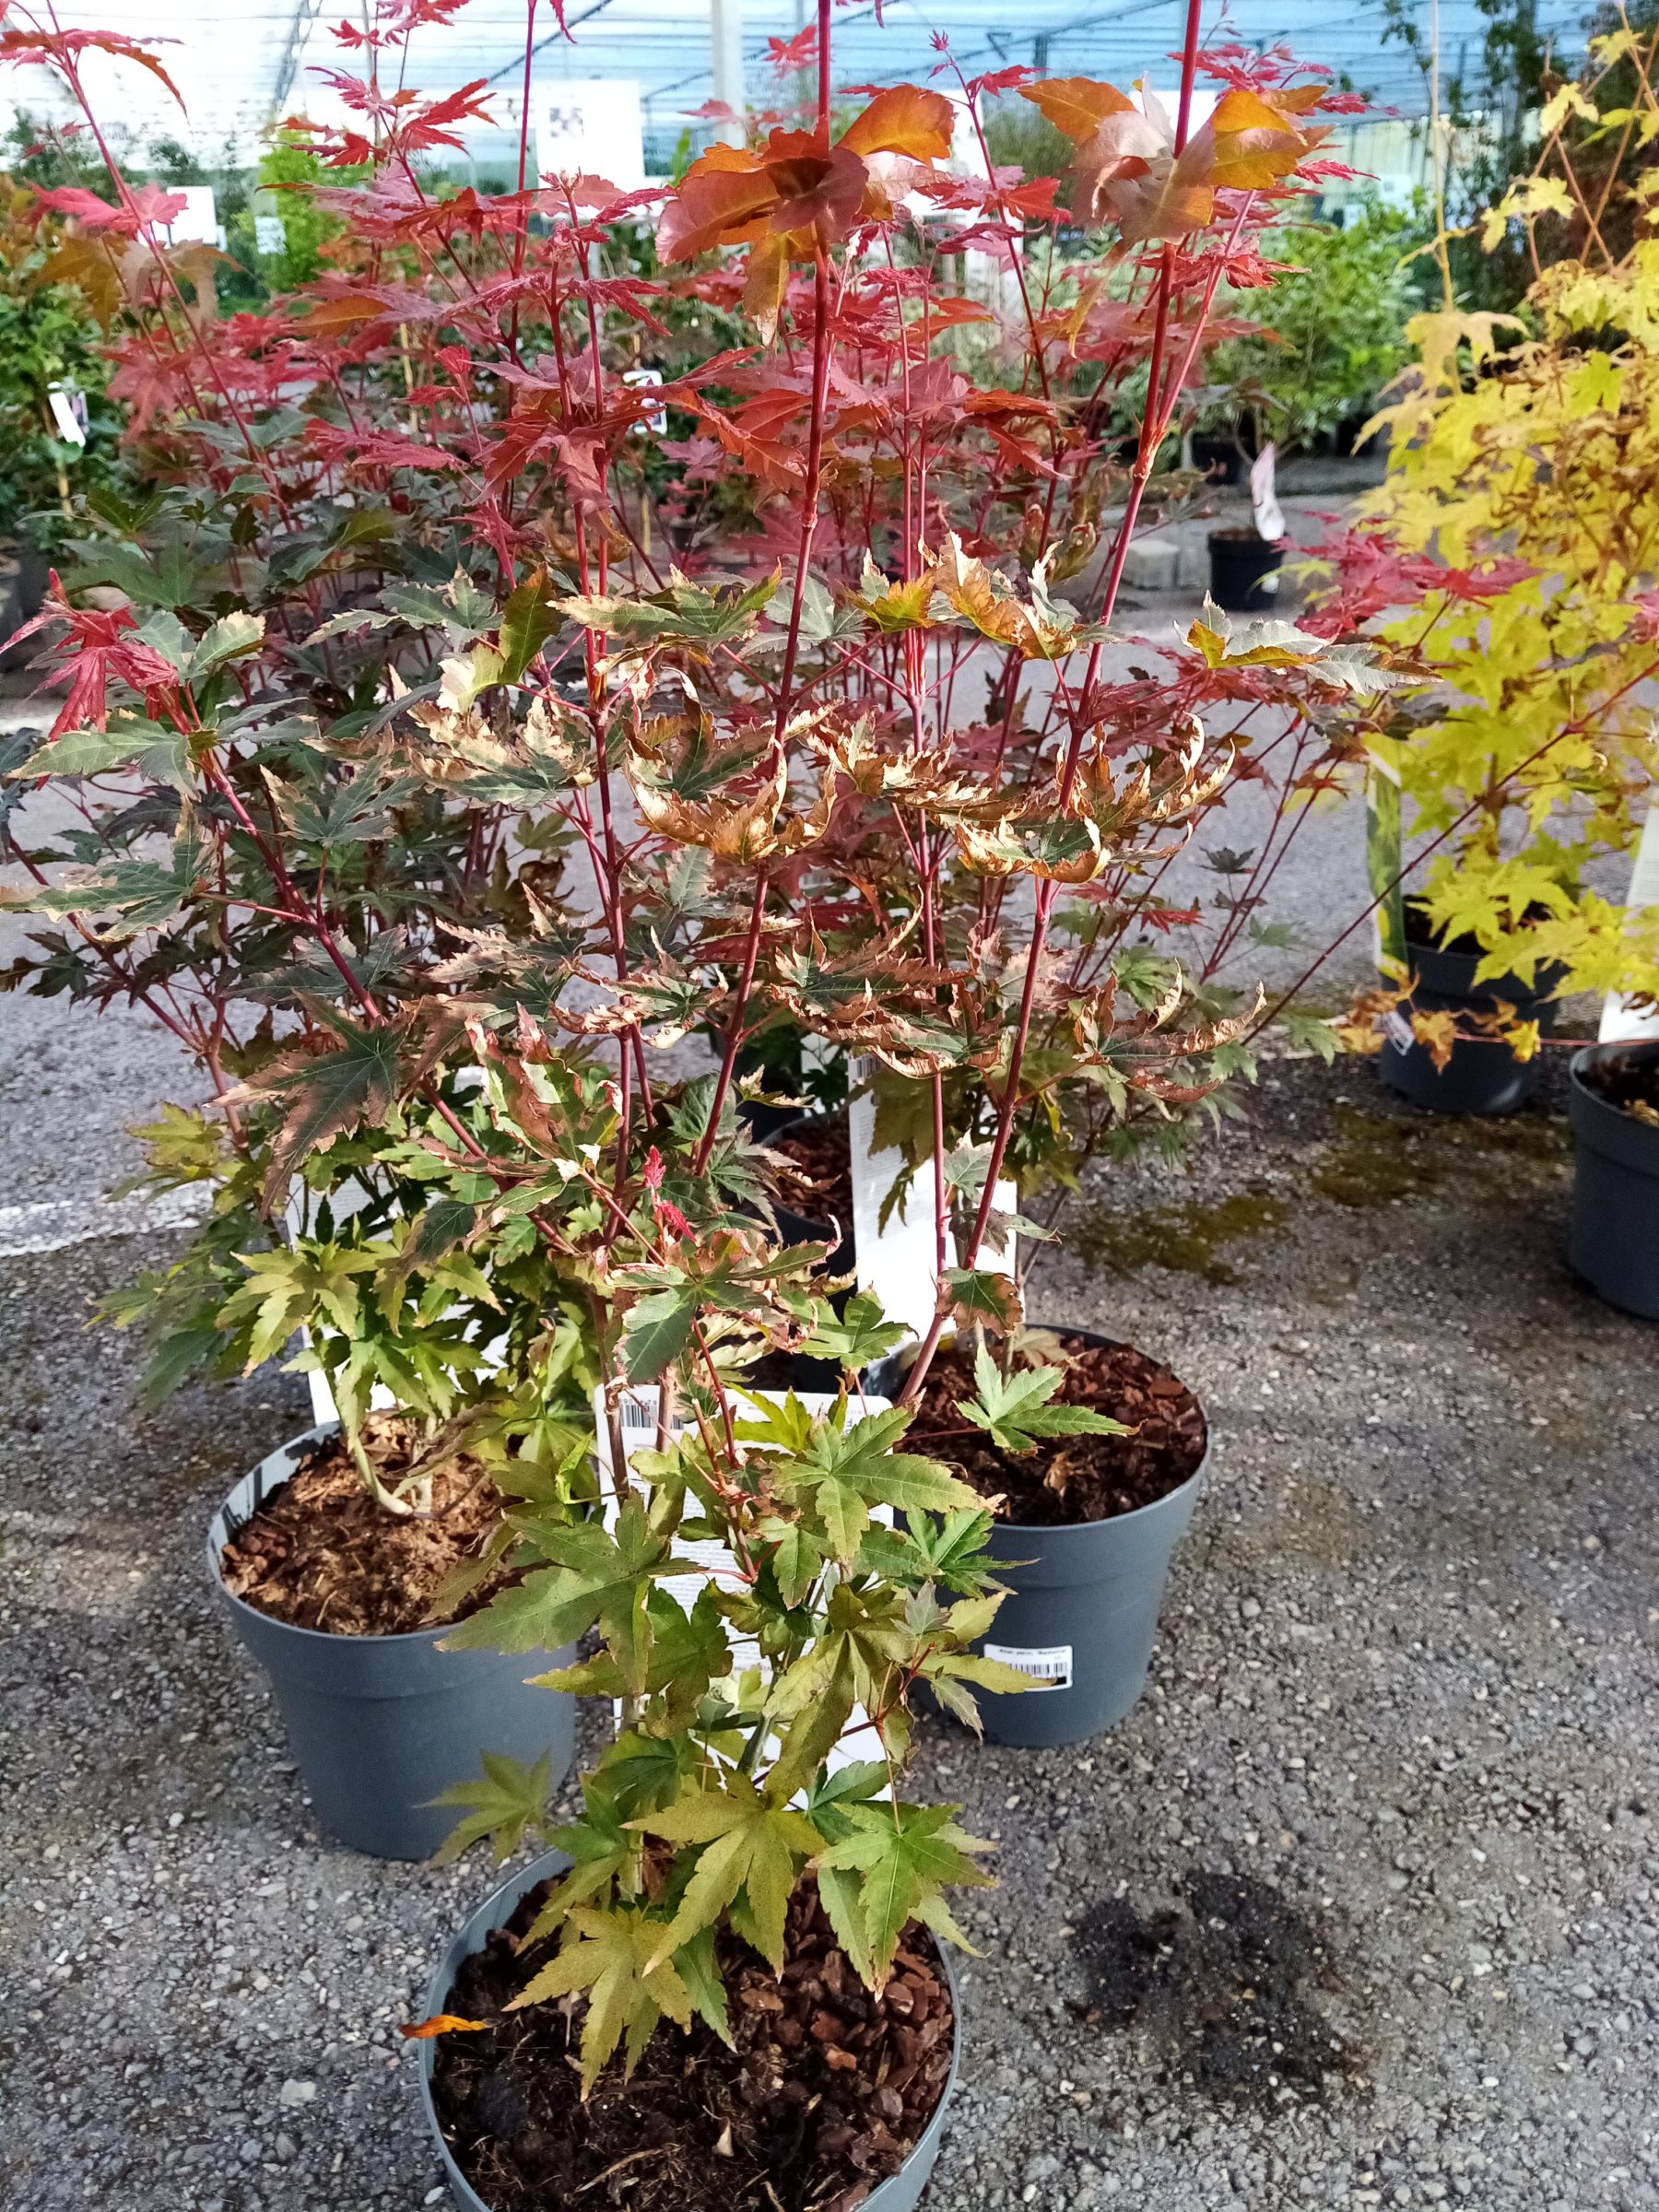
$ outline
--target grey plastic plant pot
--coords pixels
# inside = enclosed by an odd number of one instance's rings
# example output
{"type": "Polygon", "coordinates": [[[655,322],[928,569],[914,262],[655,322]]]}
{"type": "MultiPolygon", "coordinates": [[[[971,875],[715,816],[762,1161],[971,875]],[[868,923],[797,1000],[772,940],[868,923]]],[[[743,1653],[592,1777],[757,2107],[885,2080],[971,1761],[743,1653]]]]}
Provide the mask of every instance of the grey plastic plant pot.
{"type": "MultiPolygon", "coordinates": [[[[1520,1110],[1535,1092],[1540,1068],[1538,1057],[1524,1063],[1500,1039],[1459,1038],[1443,1070],[1436,1068],[1429,1048],[1415,1042],[1403,1047],[1385,1035],[1380,1059],[1381,1079],[1398,1094],[1427,1110],[1463,1115],[1503,1114],[1520,1110]]],[[[1489,1014],[1500,999],[1512,1006],[1518,1020],[1536,1019],[1547,1033],[1554,1013],[1547,996],[1559,979],[1559,970],[1539,971],[1530,987],[1512,975],[1475,982],[1481,956],[1412,943],[1407,953],[1418,982],[1411,1004],[1423,1012],[1448,1011],[1465,1017],[1489,1014]]]]}
{"type": "MultiPolygon", "coordinates": [[[[1038,1687],[1012,1695],[975,1691],[988,1741],[1015,1747],[1049,1747],[1085,1741],[1114,1725],[1133,1710],[1144,1691],[1173,1555],[1192,1519],[1208,1461],[1207,1432],[1205,1456],[1182,1485],[1140,1510],[1102,1520],[1055,1526],[996,1522],[989,1545],[1006,1596],[982,1649],[1024,1671],[1038,1687]]],[[[895,1396],[909,1359],[901,1353],[870,1370],[869,1386],[895,1396]]],[[[1044,1324],[1093,1346],[1114,1347],[1115,1339],[1061,1324],[1044,1324]]]]}
{"type": "Polygon", "coordinates": [[[439,1649],[440,1630],[376,1637],[334,1635],[286,1624],[249,1606],[226,1588],[220,1561],[224,1545],[291,1476],[295,1468],[337,1425],[325,1423],[279,1447],[237,1485],[208,1526],[208,1571],[241,1641],[268,1674],[303,1783],[321,1825],[352,1848],[377,1857],[417,1860],[431,1855],[456,1822],[456,1810],[429,1802],[448,1787],[477,1777],[486,1749],[529,1762],[550,1751],[556,1780],[568,1771],[574,1750],[574,1699],[531,1685],[527,1677],[570,1663],[573,1651],[518,1655],[439,1649]]]}
{"type": "Polygon", "coordinates": [[[1575,1179],[1569,1253],[1571,1267],[1607,1302],[1643,1318],[1659,1320],[1659,1130],[1617,1107],[1584,1082],[1585,1069],[1617,1057],[1650,1064],[1659,1062],[1659,1041],[1631,1045],[1597,1045],[1577,1053],[1571,1065],[1570,1115],[1576,1140],[1575,1179]]]}
{"type": "MultiPolygon", "coordinates": [[[[450,1998],[460,1966],[468,1956],[483,1948],[491,1932],[504,1924],[525,1894],[543,1881],[560,1874],[571,1864],[564,1853],[549,1851],[507,1878],[468,1919],[448,1948],[425,1990],[425,2017],[429,2018],[451,2009],[450,1998]]],[[[881,2183],[865,2201],[861,2212],[915,2212],[933,2171],[944,2136],[947,2109],[956,2088],[962,2050],[962,1996],[947,1947],[941,1943],[937,1951],[952,2002],[956,2030],[950,2068],[935,2113],[899,2173],[881,2183]]],[[[431,2090],[438,2047],[429,2039],[419,2045],[419,2082],[423,2111],[438,2147],[452,2196],[463,2212],[496,2212],[471,2186],[458,2166],[440,2124],[431,2090]]]]}

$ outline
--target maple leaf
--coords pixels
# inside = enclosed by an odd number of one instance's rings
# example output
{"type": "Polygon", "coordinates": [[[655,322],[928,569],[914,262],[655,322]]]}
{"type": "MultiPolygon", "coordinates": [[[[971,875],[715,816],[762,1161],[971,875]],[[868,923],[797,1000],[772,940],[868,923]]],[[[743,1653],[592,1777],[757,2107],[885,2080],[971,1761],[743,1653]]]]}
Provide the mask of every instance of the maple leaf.
{"type": "Polygon", "coordinates": [[[815,1424],[805,1448],[777,1462],[771,1477],[781,1489],[807,1497],[825,1522],[834,1556],[849,1562],[856,1554],[873,1506],[885,1505],[905,1513],[970,1511],[978,1502],[976,1494],[937,1461],[892,1450],[913,1418],[913,1408],[897,1407],[848,1424],[843,1400],[827,1419],[815,1424]]]}
{"type": "Polygon", "coordinates": [[[399,1038],[389,1028],[356,1025],[320,1003],[312,1006],[326,1035],[332,1032],[333,1046],[319,1053],[308,1045],[267,1072],[257,1084],[241,1087],[233,1096],[242,1100],[273,1097],[286,1101],[287,1112],[272,1147],[265,1180],[265,1199],[272,1204],[286,1189],[289,1175],[307,1155],[365,1120],[377,1121],[386,1112],[397,1093],[400,1073],[399,1038]]]}
{"type": "Polygon", "coordinates": [[[925,162],[950,159],[957,110],[943,94],[901,84],[882,90],[842,134],[838,145],[861,156],[886,151],[925,162]]]}
{"type": "Polygon", "coordinates": [[[444,2034],[462,2032],[488,2032],[491,2025],[488,2021],[475,2020],[442,2012],[416,2024],[400,2024],[399,2035],[406,2040],[416,2041],[431,2040],[444,2034]]]}
{"type": "Polygon", "coordinates": [[[866,547],[859,593],[850,594],[850,601],[882,630],[888,633],[931,625],[935,618],[932,612],[939,580],[930,566],[910,582],[888,582],[866,547]]]}
{"type": "Polygon", "coordinates": [[[659,1924],[653,1963],[666,1959],[742,1898],[744,1932],[778,1972],[782,1972],[784,1918],[801,1867],[821,1849],[822,1836],[804,1815],[769,1801],[744,1774],[729,1773],[723,1787],[684,1796],[638,1820],[634,1826],[677,1844],[700,1847],[699,1855],[671,1923],[665,1931],[659,1924]]]}
{"type": "Polygon", "coordinates": [[[840,1915],[870,1964],[872,1984],[879,1991],[885,1986],[904,1929],[913,1918],[960,1947],[969,1947],[942,1899],[946,1886],[993,1887],[993,1879],[969,1854],[993,1847],[966,1834],[955,1822],[959,1807],[895,1805],[852,1804],[845,1811],[850,1830],[822,1853],[818,1869],[854,1875],[855,1888],[836,1888],[832,1922],[840,1915]]]}
{"type": "Polygon", "coordinates": [[[512,1653],[558,1649],[597,1624],[630,1694],[641,1694],[647,1675],[651,1634],[646,1599],[653,1578],[669,1571],[670,1542],[650,1529],[643,1504],[635,1497],[625,1504],[612,1531],[590,1522],[562,1525],[538,1514],[516,1515],[514,1524],[552,1566],[530,1571],[517,1584],[497,1595],[487,1606],[447,1630],[443,1648],[498,1650],[512,1653]]]}
{"type": "Polygon", "coordinates": [[[133,61],[157,77],[183,110],[184,100],[162,64],[147,47],[154,43],[178,43],[172,40],[142,42],[112,31],[88,29],[24,30],[0,30],[0,59],[18,64],[55,65],[72,83],[82,55],[88,52],[101,53],[116,58],[133,61]]]}
{"type": "Polygon", "coordinates": [[[955,532],[949,534],[946,551],[931,572],[949,607],[983,635],[1021,653],[1024,658],[1053,660],[1107,634],[1100,626],[1082,624],[1068,603],[1053,600],[1048,593],[1046,557],[1032,571],[1030,602],[1024,602],[980,561],[967,557],[955,532]]]}
{"type": "Polygon", "coordinates": [[[441,1865],[453,1862],[477,1841],[489,1840],[495,1864],[501,1866],[523,1845],[527,1832],[543,1821],[551,1788],[551,1754],[544,1753],[531,1767],[495,1751],[481,1753],[482,1778],[453,1785],[430,1801],[435,1805],[466,1808],[466,1815],[444,1841],[431,1863],[441,1865]]]}
{"type": "Polygon", "coordinates": [[[1133,1430],[1088,1407],[1051,1403],[1065,1380],[1063,1368],[1049,1366],[1018,1368],[1006,1379],[982,1342],[976,1349],[974,1367],[976,1397],[957,1403],[956,1410],[985,1431],[999,1448],[1018,1454],[1034,1450],[1040,1441],[1058,1436],[1130,1434],[1133,1430]]]}
{"type": "MultiPolygon", "coordinates": [[[[732,1654],[717,1598],[712,1586],[704,1585],[688,1613],[665,1591],[653,1586],[645,1599],[651,1636],[643,1694],[664,1700],[653,1723],[675,1730],[689,1726],[697,1707],[713,1681],[731,1673],[732,1654]]],[[[571,1694],[618,1698],[630,1694],[624,1673],[606,1652],[585,1661],[534,1678],[538,1685],[571,1694]]]]}
{"type": "Polygon", "coordinates": [[[585,2099],[619,2043],[625,2041],[625,2072],[630,2074],[659,2020],[665,2016],[685,2028],[692,2017],[692,1999],[676,1966],[660,1954],[665,1924],[640,1907],[620,1907],[608,1911],[581,1906],[569,1915],[570,1939],[555,1959],[540,1970],[508,2009],[512,2010],[586,1991],[589,2000],[582,2041],[582,2092],[585,2099]]]}
{"type": "Polygon", "coordinates": [[[1134,100],[1108,83],[1079,77],[1053,78],[1020,88],[1020,97],[1034,104],[1054,127],[1077,145],[1088,140],[1109,115],[1138,112],[1134,100]]]}

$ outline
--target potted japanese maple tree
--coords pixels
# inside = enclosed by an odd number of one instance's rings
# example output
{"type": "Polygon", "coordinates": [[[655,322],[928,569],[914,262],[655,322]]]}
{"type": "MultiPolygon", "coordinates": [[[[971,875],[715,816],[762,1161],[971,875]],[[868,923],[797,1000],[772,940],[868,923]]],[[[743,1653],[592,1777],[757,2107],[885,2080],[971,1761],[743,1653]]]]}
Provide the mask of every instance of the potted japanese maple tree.
{"type": "Polygon", "coordinates": [[[1628,135],[1659,127],[1650,43],[1594,41],[1579,83],[1563,85],[1553,104],[1589,128],[1545,128],[1531,173],[1513,182],[1480,224],[1488,252],[1524,235],[1535,275],[1520,318],[1461,313],[1451,296],[1406,326],[1416,358],[1373,425],[1389,432],[1388,473],[1356,529],[1324,549],[1334,578],[1315,624],[1327,634],[1374,637],[1422,679],[1407,708],[1384,719],[1371,742],[1371,842],[1382,881],[1410,879],[1384,930],[1385,988],[1374,1001],[1382,1079],[1415,1103],[1439,1111],[1500,1113],[1526,1101],[1560,1001],[1583,992],[1650,1000],[1659,986],[1659,915],[1606,894],[1628,877],[1654,790],[1650,689],[1659,667],[1659,349],[1643,309],[1654,250],[1639,182],[1617,164],[1591,188],[1602,215],[1559,241],[1556,210],[1587,205],[1578,175],[1604,105],[1628,135]]]}

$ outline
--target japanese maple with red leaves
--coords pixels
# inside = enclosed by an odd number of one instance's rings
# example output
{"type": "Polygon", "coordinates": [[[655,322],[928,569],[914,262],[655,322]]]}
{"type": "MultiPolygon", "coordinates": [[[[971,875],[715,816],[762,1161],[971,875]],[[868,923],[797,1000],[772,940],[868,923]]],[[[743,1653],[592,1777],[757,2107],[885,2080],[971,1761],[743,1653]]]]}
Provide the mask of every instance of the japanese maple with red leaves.
{"type": "MultiPolygon", "coordinates": [[[[943,1888],[984,1878],[947,1812],[899,1795],[917,1685],[971,1723],[973,1694],[1018,1680],[972,1651],[992,1622],[987,1501],[939,1460],[900,1449],[913,1406],[873,1410],[857,1378],[902,1337],[870,1297],[833,1300],[845,1246],[787,1243],[771,1209],[779,1165],[750,1117],[781,1040],[861,1065],[934,1213],[937,1303],[906,1386],[912,1400],[947,1330],[986,1330],[1003,1347],[959,1411],[1006,1453],[1113,1431],[1021,1342],[1018,1288],[981,1258],[1004,1179],[1064,1190],[1101,1143],[1174,1131],[1248,1063],[1262,998],[1231,980],[1310,794],[1359,746],[1368,656],[1278,624],[1235,635],[1212,614],[1172,646],[1130,645],[1112,630],[1131,540],[1195,488],[1171,462],[1220,289],[1270,283],[1260,229],[1324,173],[1324,87],[1277,53],[1204,52],[1191,8],[1174,108],[1087,79],[964,78],[942,42],[933,83],[834,92],[830,2],[779,65],[816,72],[816,99],[703,154],[671,190],[534,173],[525,136],[511,193],[443,184],[429,164],[487,105],[481,85],[429,101],[393,65],[414,27],[460,8],[382,5],[334,82],[351,124],[301,135],[341,176],[312,194],[333,228],[319,280],[264,315],[224,319],[113,165],[114,213],[83,211],[76,248],[124,381],[141,502],[106,502],[43,618],[55,724],[13,746],[9,843],[34,881],[13,901],[64,922],[10,980],[144,1005],[201,1059],[218,1100],[157,1135],[159,1171],[216,1188],[215,1221],[140,1303],[173,1345],[170,1371],[266,1358],[305,1324],[351,1423],[378,1380],[429,1422],[425,1452],[493,1448],[515,1578],[451,1639],[539,1650],[598,1630],[599,1654],[558,1681],[621,1700],[625,1734],[600,1761],[536,1936],[558,1938],[525,1998],[562,1997],[589,2100],[617,2100],[665,2017],[787,2070],[750,1971],[830,1942],[867,1990],[935,2003],[932,1939],[957,1940],[943,1888]],[[989,162],[982,103],[1018,91],[1075,148],[1070,178],[1025,178],[989,162]],[[1214,898],[1186,848],[1241,779],[1269,784],[1279,806],[1255,859],[1221,856],[1214,898]],[[758,1358],[803,1351],[841,1375],[826,1412],[744,1394],[758,1358]],[[585,1434],[547,1398],[579,1344],[595,1379],[605,1500],[585,1434]],[[280,1203],[296,1176],[321,1196],[368,1179],[371,1216],[284,1229],[280,1203]],[[50,782],[77,812],[68,839],[30,836],[30,796],[50,782]],[[680,1534],[719,1544],[723,1570],[674,1556],[680,1534]],[[995,275],[975,298],[957,276],[966,255],[995,275]],[[629,1393],[654,1448],[627,1450],[629,1393]],[[482,1354],[505,1312],[507,1377],[482,1354]]],[[[943,2076],[912,2051],[907,2098],[838,2043],[846,2076],[780,2170],[747,2137],[684,2141],[629,2201],[752,2206],[856,2203],[911,2153],[943,2076]]],[[[509,1845],[543,1826],[533,1781],[494,1774],[465,1829],[509,1845]]],[[[78,96],[83,43],[10,11],[6,52],[55,68],[78,96]]],[[[594,2122],[594,2171],[627,2154],[594,2122]]]]}

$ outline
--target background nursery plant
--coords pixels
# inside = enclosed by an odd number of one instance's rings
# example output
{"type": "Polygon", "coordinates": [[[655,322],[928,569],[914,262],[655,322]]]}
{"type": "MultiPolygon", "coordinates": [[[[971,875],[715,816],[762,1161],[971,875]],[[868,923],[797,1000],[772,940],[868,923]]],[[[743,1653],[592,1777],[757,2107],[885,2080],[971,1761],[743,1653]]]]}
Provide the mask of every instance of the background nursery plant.
{"type": "Polygon", "coordinates": [[[1642,1000],[1659,986],[1659,923],[1621,904],[1622,879],[1652,793],[1654,759],[1648,686],[1659,667],[1652,604],[1659,539],[1659,353],[1655,347],[1659,244],[1652,233],[1653,171],[1622,183],[1618,159],[1582,180],[1569,137],[1616,69],[1636,87],[1631,100],[1604,115],[1606,132],[1627,141],[1649,134],[1656,117],[1651,75],[1653,36],[1623,29],[1594,41],[1587,76],[1549,101],[1536,166],[1489,211],[1482,236],[1495,249],[1517,223],[1529,236],[1534,279],[1520,318],[1445,308],[1416,317],[1409,330],[1418,359],[1397,400],[1376,419],[1390,436],[1390,472],[1361,528],[1336,549],[1332,595],[1313,627],[1377,635],[1426,680],[1373,741],[1373,834],[1382,880],[1398,876],[1400,810],[1427,865],[1414,876],[1409,911],[1393,912],[1385,946],[1397,961],[1432,943],[1477,948],[1477,979],[1507,979],[1502,1012],[1415,1006],[1417,1039],[1443,1063],[1457,1035],[1506,1034],[1523,1058],[1535,1051],[1542,1011],[1526,994],[1622,992],[1642,1000]],[[1548,261],[1537,234],[1582,210],[1586,232],[1581,258],[1548,261]]]}

